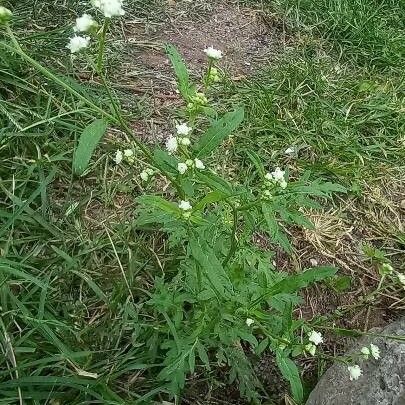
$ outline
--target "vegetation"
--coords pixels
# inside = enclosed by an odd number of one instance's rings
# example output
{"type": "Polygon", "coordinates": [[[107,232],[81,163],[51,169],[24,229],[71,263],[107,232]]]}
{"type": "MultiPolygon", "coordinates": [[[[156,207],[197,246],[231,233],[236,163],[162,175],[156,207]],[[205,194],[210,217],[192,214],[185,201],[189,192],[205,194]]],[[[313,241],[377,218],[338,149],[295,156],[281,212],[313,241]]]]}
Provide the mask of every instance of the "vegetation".
{"type": "MultiPolygon", "coordinates": [[[[292,402],[303,403],[310,388],[300,366],[303,359],[317,358],[318,372],[334,357],[322,344],[325,336],[357,336],[363,332],[338,322],[362,311],[386,305],[387,295],[392,310],[403,308],[403,255],[405,236],[403,228],[404,142],[404,8],[395,0],[317,1],[280,0],[262,7],[284,22],[296,44],[272,65],[241,82],[233,82],[219,67],[220,54],[208,50],[204,74],[197,78],[191,74],[176,47],[166,46],[182,103],[168,118],[173,135],[165,146],[146,144],[133,129],[133,123],[144,119],[146,102],[120,92],[111,73],[118,56],[112,52],[117,18],[159,9],[157,4],[125,3],[126,16],[109,18],[104,7],[78,9],[70,2],[30,9],[27,1],[3,4],[13,10],[13,18],[5,17],[0,29],[0,181],[0,349],[0,403],[67,403],[140,404],[183,401],[195,380],[212,390],[231,383],[249,404],[272,400],[255,369],[255,361],[266,354],[272,357],[288,384],[292,402]],[[307,288],[315,283],[323,294],[349,294],[356,297],[332,312],[321,310],[312,317],[300,316],[307,288]],[[76,53],[77,43],[70,42],[73,20],[84,12],[94,13],[99,27],[89,25],[89,43],[76,53]],[[49,16],[58,15],[57,6],[64,7],[64,20],[47,30],[49,16]],[[357,228],[349,237],[357,242],[343,245],[345,223],[357,228]],[[344,255],[334,249],[341,243],[344,255]]],[[[348,378],[360,378],[358,365],[365,359],[360,354],[338,359],[348,364],[348,378]]]]}

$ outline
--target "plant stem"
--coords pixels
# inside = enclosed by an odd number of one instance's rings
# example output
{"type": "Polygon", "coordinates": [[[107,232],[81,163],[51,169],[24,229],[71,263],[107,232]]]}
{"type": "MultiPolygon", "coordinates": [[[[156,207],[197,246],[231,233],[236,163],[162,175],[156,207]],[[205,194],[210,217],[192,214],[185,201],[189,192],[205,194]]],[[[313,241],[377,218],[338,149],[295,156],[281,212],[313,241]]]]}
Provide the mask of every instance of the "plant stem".
{"type": "Polygon", "coordinates": [[[208,66],[207,71],[204,78],[204,91],[206,92],[209,86],[209,84],[210,76],[213,65],[214,62],[212,58],[209,58],[208,66]]]}
{"type": "Polygon", "coordinates": [[[235,253],[237,248],[237,238],[236,233],[237,235],[238,216],[238,212],[236,208],[231,204],[229,204],[232,209],[233,213],[233,221],[232,236],[230,249],[227,255],[222,264],[224,268],[228,263],[235,253]]]}
{"type": "Polygon", "coordinates": [[[103,72],[103,65],[106,37],[106,36],[110,22],[110,18],[106,18],[104,22],[100,38],[99,44],[99,48],[97,60],[97,69],[96,69],[99,74],[103,72]]]}

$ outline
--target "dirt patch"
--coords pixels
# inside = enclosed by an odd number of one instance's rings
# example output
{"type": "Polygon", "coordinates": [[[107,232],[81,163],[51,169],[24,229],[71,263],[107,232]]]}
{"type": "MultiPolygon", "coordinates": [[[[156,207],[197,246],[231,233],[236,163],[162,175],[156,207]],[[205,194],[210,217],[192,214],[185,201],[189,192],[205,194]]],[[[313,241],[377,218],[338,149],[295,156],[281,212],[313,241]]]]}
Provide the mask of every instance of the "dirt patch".
{"type": "Polygon", "coordinates": [[[238,80],[255,71],[260,66],[272,61],[282,51],[287,39],[283,24],[278,21],[273,20],[260,9],[242,6],[237,2],[228,2],[212,1],[208,3],[170,0],[165,2],[163,12],[164,20],[153,24],[149,22],[144,24],[129,22],[124,27],[128,42],[134,44],[137,62],[155,73],[152,75],[144,71],[142,75],[138,75],[138,79],[142,78],[143,86],[152,85],[158,88],[171,82],[170,77],[172,73],[166,56],[163,49],[164,43],[170,43],[176,46],[184,58],[193,74],[198,75],[206,64],[206,57],[203,51],[207,46],[212,46],[223,51],[225,56],[220,65],[231,78],[238,80]]]}

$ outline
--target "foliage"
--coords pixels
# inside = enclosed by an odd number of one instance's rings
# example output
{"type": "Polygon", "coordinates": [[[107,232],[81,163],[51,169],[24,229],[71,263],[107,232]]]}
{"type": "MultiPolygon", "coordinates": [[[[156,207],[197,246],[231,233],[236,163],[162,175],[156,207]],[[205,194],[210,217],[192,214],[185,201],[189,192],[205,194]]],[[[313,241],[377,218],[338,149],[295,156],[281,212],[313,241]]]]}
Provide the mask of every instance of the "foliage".
{"type": "MultiPolygon", "coordinates": [[[[98,36],[86,54],[60,60],[69,30],[58,29],[44,33],[25,33],[23,3],[16,2],[12,32],[1,30],[0,79],[4,85],[0,90],[1,189],[0,214],[0,347],[4,355],[0,361],[0,403],[25,403],[148,403],[181,398],[191,378],[222,379],[239,387],[241,395],[253,403],[267,396],[254,369],[255,360],[264,354],[273,356],[297,403],[306,399],[298,359],[305,353],[311,324],[295,317],[301,302],[299,291],[315,282],[336,282],[334,267],[322,267],[282,272],[273,265],[275,252],[292,252],[289,233],[314,226],[305,213],[322,208],[333,194],[347,191],[331,181],[342,181],[350,187],[360,161],[375,162],[383,148],[389,157],[401,159],[388,133],[400,134],[399,100],[395,95],[401,81],[396,77],[382,89],[383,76],[356,70],[344,76],[344,81],[328,83],[320,76],[321,62],[312,59],[310,46],[290,62],[283,60],[274,70],[242,84],[218,109],[215,97],[228,90],[226,84],[211,80],[210,67],[196,84],[175,47],[167,45],[185,107],[175,113],[193,128],[190,147],[181,146],[172,154],[160,147],[150,150],[133,132],[128,122],[143,115],[141,109],[125,110],[103,64],[94,73],[96,85],[78,81],[80,67],[93,68],[96,58],[109,52],[97,53],[98,36]],[[286,169],[282,181],[266,175],[278,166],[284,166],[285,158],[273,153],[295,137],[314,147],[322,157],[314,162],[307,159],[299,166],[305,170],[286,169]],[[112,160],[111,139],[103,139],[104,133],[127,135],[135,155],[117,167],[112,160]],[[238,173],[225,170],[225,151],[233,151],[238,173]],[[124,195],[132,201],[119,217],[115,197],[124,195]],[[141,182],[137,175],[143,168],[151,170],[147,181],[141,182]],[[183,175],[179,173],[178,163],[192,162],[183,175]],[[99,206],[108,207],[112,220],[108,222],[99,206]],[[193,208],[184,211],[178,203],[188,201],[193,208]],[[203,159],[204,169],[198,169],[194,159],[203,159]],[[255,242],[257,236],[267,241],[264,247],[255,242]]],[[[318,30],[337,43],[346,34],[344,44],[350,55],[361,49],[360,62],[372,55],[396,68],[400,60],[392,33],[372,35],[363,48],[360,35],[366,31],[352,27],[357,18],[336,20],[326,13],[324,19],[317,21],[318,30]],[[387,52],[380,53],[387,34],[387,52]]],[[[315,6],[304,1],[297,10],[306,23],[314,24],[314,10],[324,10],[325,1],[315,6]]],[[[76,2],[59,2],[65,15],[75,16],[76,2]]],[[[389,262],[375,253],[367,253],[381,265],[389,262]]],[[[120,138],[113,142],[123,149],[128,145],[120,138]]],[[[41,11],[41,27],[47,21],[41,11]]]]}

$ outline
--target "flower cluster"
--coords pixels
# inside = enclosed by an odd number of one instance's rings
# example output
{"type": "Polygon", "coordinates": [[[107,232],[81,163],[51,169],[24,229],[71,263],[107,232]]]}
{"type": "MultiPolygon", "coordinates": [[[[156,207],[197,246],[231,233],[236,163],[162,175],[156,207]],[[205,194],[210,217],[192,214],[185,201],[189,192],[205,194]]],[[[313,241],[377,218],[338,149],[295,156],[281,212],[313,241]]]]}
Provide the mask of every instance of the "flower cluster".
{"type": "Polygon", "coordinates": [[[106,18],[110,18],[120,16],[124,16],[125,12],[123,8],[123,4],[122,0],[93,0],[93,5],[103,13],[106,18]]]}
{"type": "Polygon", "coordinates": [[[135,160],[134,158],[134,154],[132,149],[125,149],[124,151],[118,150],[116,151],[114,160],[117,165],[119,165],[123,160],[128,162],[129,163],[133,164],[135,160]]]}
{"type": "MultiPolygon", "coordinates": [[[[380,355],[380,350],[378,346],[371,343],[368,347],[362,347],[361,351],[360,352],[360,357],[368,361],[370,354],[375,360],[379,360],[381,356],[380,355]]],[[[349,377],[350,381],[357,380],[362,374],[362,370],[358,364],[353,364],[355,365],[349,365],[347,368],[349,372],[349,377]]]]}
{"type": "MultiPolygon", "coordinates": [[[[69,49],[72,54],[80,51],[88,47],[90,43],[90,37],[85,35],[79,35],[76,33],[88,33],[95,32],[98,26],[98,24],[91,15],[85,13],[80,17],[77,18],[73,29],[76,34],[69,39],[69,43],[65,46],[69,49]]],[[[100,10],[104,15],[105,18],[111,18],[117,16],[121,16],[125,14],[123,7],[122,0],[93,0],[93,6],[100,10]]],[[[0,18],[1,20],[1,13],[0,18]]]]}
{"type": "Polygon", "coordinates": [[[362,371],[359,365],[356,364],[356,365],[346,367],[348,368],[350,381],[356,380],[362,375],[362,371]]]}
{"type": "Polygon", "coordinates": [[[280,187],[284,189],[287,187],[287,183],[285,179],[285,171],[281,170],[278,166],[274,171],[270,173],[270,172],[265,175],[265,179],[268,181],[273,183],[277,183],[280,187]]]}
{"type": "Polygon", "coordinates": [[[183,216],[184,218],[188,218],[190,217],[192,208],[193,208],[189,201],[183,200],[182,199],[178,205],[178,206],[183,212],[183,216]]]}
{"type": "Polygon", "coordinates": [[[171,154],[177,151],[179,145],[189,146],[191,143],[189,136],[189,135],[192,131],[192,128],[187,125],[186,123],[181,123],[183,124],[177,124],[176,127],[177,135],[176,137],[172,136],[166,141],[166,149],[168,150],[169,154],[171,154]]]}
{"type": "Polygon", "coordinates": [[[223,54],[221,50],[217,50],[211,46],[205,49],[204,48],[204,52],[207,56],[209,58],[213,60],[218,60],[222,58],[223,56],[223,54]]]}
{"type": "Polygon", "coordinates": [[[308,334],[308,338],[309,342],[305,347],[305,350],[312,355],[315,355],[316,349],[316,347],[322,343],[323,343],[323,338],[320,332],[318,332],[314,330],[313,330],[308,334]]]}
{"type": "Polygon", "coordinates": [[[90,32],[90,31],[98,26],[97,22],[95,21],[91,15],[85,13],[80,17],[76,18],[76,23],[73,29],[76,32],[90,32]]]}
{"type": "Polygon", "coordinates": [[[380,359],[380,352],[379,347],[371,343],[369,347],[363,347],[361,350],[362,357],[367,360],[368,359],[370,355],[375,359],[377,360],[380,359]]]}
{"type": "Polygon", "coordinates": [[[221,81],[221,77],[219,72],[217,68],[215,67],[211,67],[208,74],[208,82],[213,83],[218,83],[221,81]]]}
{"type": "Polygon", "coordinates": [[[72,54],[80,51],[88,47],[90,42],[90,38],[87,36],[80,36],[76,35],[71,38],[70,39],[68,45],[65,47],[70,50],[72,54]]]}
{"type": "Polygon", "coordinates": [[[189,168],[193,168],[194,167],[199,170],[204,170],[205,168],[205,166],[202,161],[197,158],[193,159],[195,160],[188,159],[183,163],[178,163],[178,170],[180,174],[184,174],[189,168]]]}
{"type": "Polygon", "coordinates": [[[195,113],[199,111],[200,109],[208,104],[208,100],[204,93],[200,92],[198,92],[190,98],[190,100],[187,105],[187,111],[190,113],[195,113]]]}
{"type": "Polygon", "coordinates": [[[272,188],[273,190],[275,185],[279,185],[284,190],[287,186],[287,182],[285,178],[285,171],[281,170],[279,167],[275,167],[277,168],[272,172],[270,172],[266,173],[265,177],[265,181],[263,187],[264,188],[263,195],[265,198],[270,199],[272,198],[272,188]]]}
{"type": "Polygon", "coordinates": [[[150,168],[147,168],[140,173],[140,178],[145,182],[147,182],[148,181],[150,177],[154,176],[155,172],[154,170],[150,168]]]}

